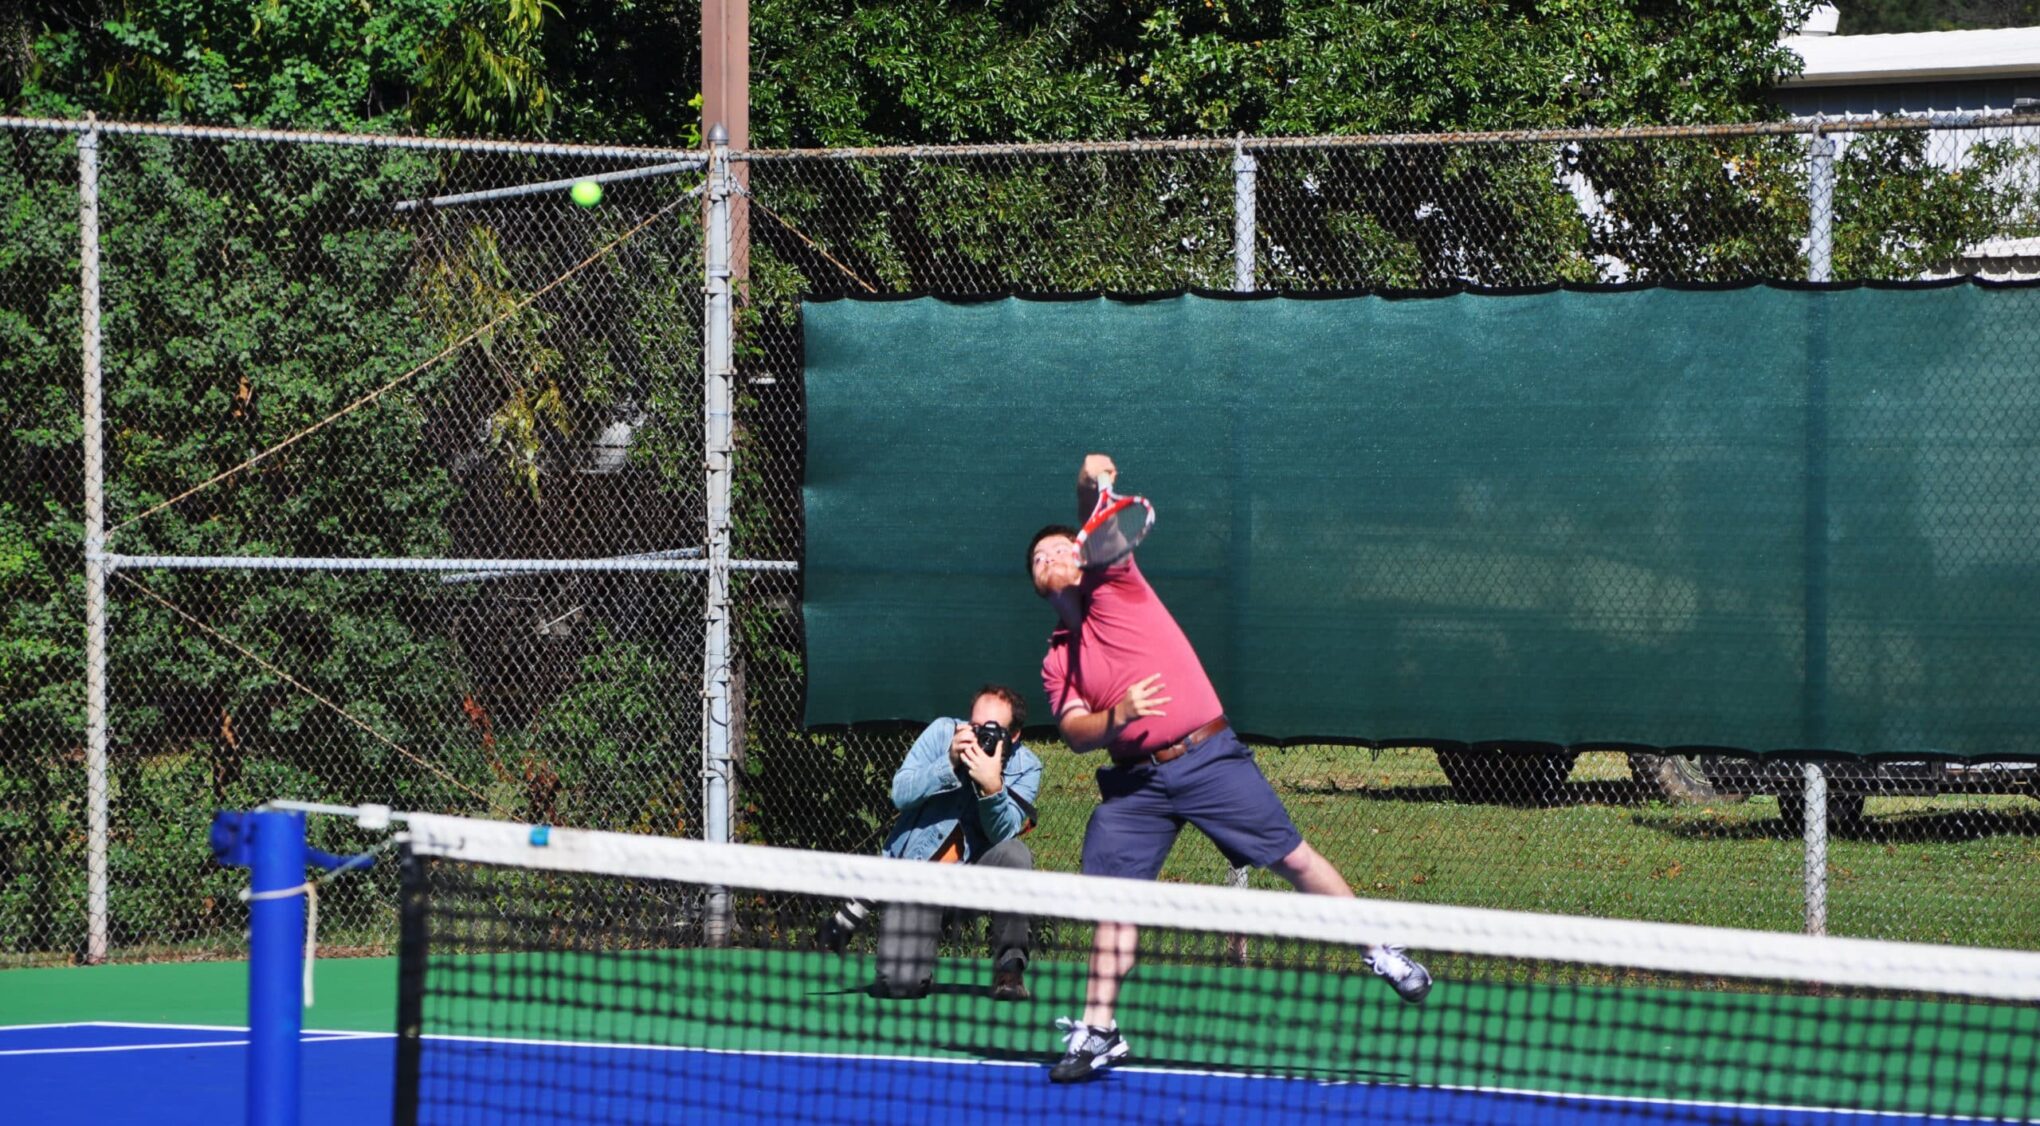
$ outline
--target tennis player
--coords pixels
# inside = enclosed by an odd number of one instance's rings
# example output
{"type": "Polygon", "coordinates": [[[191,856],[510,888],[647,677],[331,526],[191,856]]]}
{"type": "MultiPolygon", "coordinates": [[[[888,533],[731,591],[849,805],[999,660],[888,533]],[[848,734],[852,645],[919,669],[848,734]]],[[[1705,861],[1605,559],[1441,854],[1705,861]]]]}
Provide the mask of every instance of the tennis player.
{"type": "MultiPolygon", "coordinates": [[[[1089,570],[1081,564],[1075,529],[1054,524],[1036,533],[1029,547],[1029,570],[1035,590],[1059,615],[1041,668],[1045,692],[1064,740],[1078,754],[1104,749],[1112,761],[1096,772],[1101,799],[1086,828],[1081,867],[1086,874],[1155,879],[1185,821],[1206,833],[1233,866],[1250,865],[1274,871],[1303,892],[1348,897],[1354,893],[1334,866],[1306,842],[1244,745],[1228,725],[1221,703],[1189,641],[1129,555],[1115,564],[1089,570]]],[[[1135,960],[1137,927],[1103,923],[1096,929],[1083,1017],[1057,1021],[1066,1032],[1066,1051],[1050,1073],[1056,1083],[1086,1080],[1126,1059],[1130,1051],[1113,1018],[1117,995],[1135,960]]],[[[1409,1003],[1421,1002],[1431,987],[1430,973],[1396,946],[1366,947],[1367,963],[1409,1003]]],[[[1089,514],[1095,507],[1100,476],[1112,481],[1118,472],[1110,456],[1090,454],[1078,476],[1079,512],[1089,514]]]]}

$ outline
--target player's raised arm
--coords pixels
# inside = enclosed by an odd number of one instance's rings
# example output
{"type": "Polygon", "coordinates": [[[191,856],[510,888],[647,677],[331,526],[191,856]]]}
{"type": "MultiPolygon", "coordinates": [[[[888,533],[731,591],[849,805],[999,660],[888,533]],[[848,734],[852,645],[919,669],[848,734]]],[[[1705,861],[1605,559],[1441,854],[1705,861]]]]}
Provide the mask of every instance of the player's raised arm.
{"type": "Polygon", "coordinates": [[[1154,510],[1145,498],[1120,494],[1116,490],[1117,468],[1109,454],[1088,454],[1078,474],[1077,489],[1080,512],[1084,521],[1076,537],[1080,565],[1086,568],[1104,568],[1127,558],[1154,524],[1154,510]]]}
{"type": "Polygon", "coordinates": [[[1110,455],[1099,453],[1087,454],[1077,475],[1077,517],[1080,522],[1088,520],[1097,506],[1101,483],[1108,484],[1118,476],[1116,466],[1110,455]]]}

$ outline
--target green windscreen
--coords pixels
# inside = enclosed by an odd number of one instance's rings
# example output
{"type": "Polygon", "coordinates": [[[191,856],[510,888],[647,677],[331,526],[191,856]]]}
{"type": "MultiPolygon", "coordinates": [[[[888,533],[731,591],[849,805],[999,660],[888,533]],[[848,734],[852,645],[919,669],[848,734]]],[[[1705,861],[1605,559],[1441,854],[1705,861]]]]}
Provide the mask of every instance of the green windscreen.
{"type": "Polygon", "coordinates": [[[1015,684],[1044,718],[1038,670],[1054,614],[1032,594],[1022,557],[1036,527],[1075,520],[1074,473],[1087,450],[1115,456],[1122,490],[1149,495],[1160,515],[1138,558],[1198,650],[1237,729],[1270,738],[1393,742],[1499,740],[1990,758],[2040,755],[2040,287],[1961,284],[1894,288],[1641,289],[1411,297],[828,301],[805,305],[807,421],[805,615],[810,725],[958,715],[982,681],[1015,684]]]}

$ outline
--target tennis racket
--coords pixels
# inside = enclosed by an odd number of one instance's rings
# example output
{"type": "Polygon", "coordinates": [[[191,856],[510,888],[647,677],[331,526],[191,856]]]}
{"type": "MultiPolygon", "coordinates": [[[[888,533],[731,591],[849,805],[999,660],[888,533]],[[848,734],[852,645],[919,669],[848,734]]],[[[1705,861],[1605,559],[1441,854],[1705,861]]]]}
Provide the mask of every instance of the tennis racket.
{"type": "Polygon", "coordinates": [[[1107,566],[1126,558],[1152,529],[1155,518],[1154,508],[1145,497],[1121,495],[1112,490],[1116,479],[1110,474],[1100,474],[1098,478],[1098,497],[1092,512],[1075,538],[1081,566],[1092,569],[1107,566]]]}

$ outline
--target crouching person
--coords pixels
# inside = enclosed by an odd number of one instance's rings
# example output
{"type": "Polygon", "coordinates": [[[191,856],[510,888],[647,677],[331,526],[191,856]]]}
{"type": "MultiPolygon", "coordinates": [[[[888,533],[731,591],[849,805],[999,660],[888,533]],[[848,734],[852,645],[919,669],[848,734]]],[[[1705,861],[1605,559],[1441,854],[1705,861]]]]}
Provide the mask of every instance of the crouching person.
{"type": "MultiPolygon", "coordinates": [[[[1032,853],[1021,838],[1036,822],[1034,802],[1041,783],[1041,763],[1018,738],[1025,721],[1025,704],[1013,689],[989,683],[974,696],[967,721],[943,717],[928,724],[908,752],[893,778],[892,799],[898,813],[883,850],[887,857],[1008,868],[1033,868],[1032,853]]],[[[888,904],[879,909],[877,996],[905,999],[920,998],[930,992],[944,909],[913,904],[888,904]]],[[[1017,1002],[1031,998],[1024,975],[1030,953],[1028,918],[1019,914],[993,913],[989,927],[993,974],[991,997],[1017,1002]]],[[[871,908],[867,903],[850,902],[822,927],[822,941],[839,952],[871,908]]]]}

